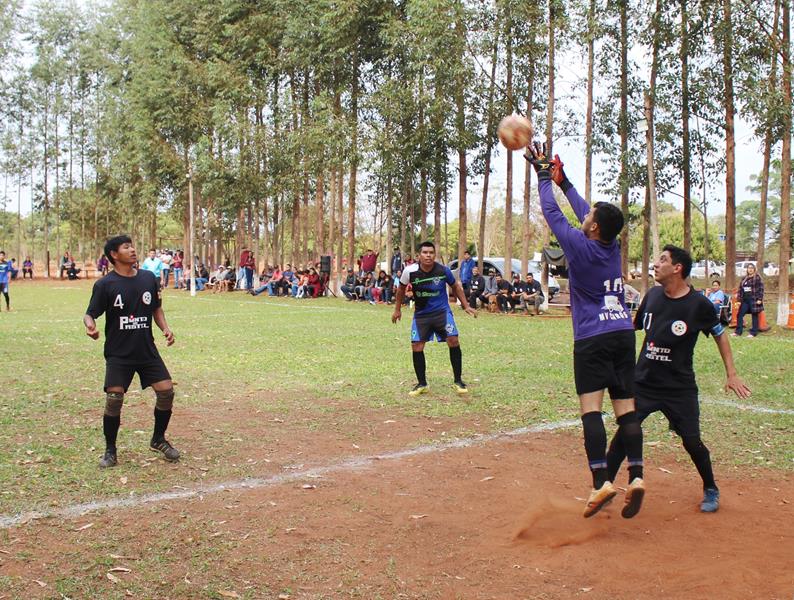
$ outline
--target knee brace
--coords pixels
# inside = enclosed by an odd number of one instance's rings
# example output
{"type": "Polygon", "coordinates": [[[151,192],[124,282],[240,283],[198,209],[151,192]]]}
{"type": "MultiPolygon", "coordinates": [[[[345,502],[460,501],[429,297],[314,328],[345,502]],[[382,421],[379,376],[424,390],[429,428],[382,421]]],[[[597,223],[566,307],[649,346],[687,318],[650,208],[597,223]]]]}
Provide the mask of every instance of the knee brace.
{"type": "Polygon", "coordinates": [[[167,390],[156,391],[156,402],[155,409],[163,411],[168,411],[172,410],[174,395],[174,391],[173,387],[167,390]]]}
{"type": "Polygon", "coordinates": [[[107,392],[106,398],[105,415],[113,417],[119,417],[121,412],[124,399],[124,393],[120,392],[107,392]]]}

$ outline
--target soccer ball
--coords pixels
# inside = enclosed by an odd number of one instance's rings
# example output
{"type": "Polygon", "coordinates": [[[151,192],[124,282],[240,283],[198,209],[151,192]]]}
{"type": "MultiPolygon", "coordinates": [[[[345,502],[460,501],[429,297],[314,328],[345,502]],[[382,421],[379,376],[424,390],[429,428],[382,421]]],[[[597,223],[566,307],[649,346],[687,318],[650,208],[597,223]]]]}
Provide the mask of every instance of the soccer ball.
{"type": "Polygon", "coordinates": [[[508,149],[513,151],[523,149],[529,144],[533,134],[533,129],[529,120],[525,117],[516,114],[512,114],[503,118],[498,127],[497,134],[502,144],[508,149]]]}

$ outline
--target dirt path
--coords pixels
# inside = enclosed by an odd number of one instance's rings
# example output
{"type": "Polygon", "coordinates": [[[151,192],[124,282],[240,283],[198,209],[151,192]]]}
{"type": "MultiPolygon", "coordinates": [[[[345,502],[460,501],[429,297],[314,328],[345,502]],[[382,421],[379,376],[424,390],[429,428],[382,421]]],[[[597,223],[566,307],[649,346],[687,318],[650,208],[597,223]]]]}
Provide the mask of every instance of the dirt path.
{"type": "MultiPolygon", "coordinates": [[[[36,521],[0,533],[0,577],[2,597],[253,598],[729,598],[790,599],[794,593],[794,476],[753,470],[746,478],[720,477],[722,508],[716,515],[700,515],[698,478],[679,452],[657,454],[645,477],[650,491],[640,516],[628,521],[619,517],[619,502],[589,521],[581,518],[582,498],[587,492],[579,432],[536,433],[472,447],[380,461],[364,469],[342,471],[274,487],[234,491],[65,520],[36,521]]],[[[395,429],[410,430],[412,424],[389,423],[395,429]]],[[[416,437],[392,432],[395,440],[416,437]]]]}

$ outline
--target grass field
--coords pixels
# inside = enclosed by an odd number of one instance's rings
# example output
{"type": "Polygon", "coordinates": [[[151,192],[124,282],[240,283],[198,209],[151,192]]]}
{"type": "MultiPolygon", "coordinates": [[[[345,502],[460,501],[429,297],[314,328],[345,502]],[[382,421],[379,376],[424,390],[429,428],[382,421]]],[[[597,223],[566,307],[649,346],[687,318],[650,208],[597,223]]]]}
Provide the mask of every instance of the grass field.
{"type": "MultiPolygon", "coordinates": [[[[460,425],[444,435],[468,435],[470,423],[478,423],[478,430],[499,430],[577,416],[571,369],[571,326],[568,318],[532,318],[482,314],[476,320],[460,313],[457,317],[464,355],[464,375],[473,393],[462,402],[453,392],[446,345],[428,345],[428,375],[432,393],[414,400],[405,394],[414,380],[407,343],[411,311],[406,309],[401,324],[390,323],[391,307],[354,304],[335,299],[305,300],[254,298],[240,293],[191,296],[171,289],[164,293],[164,308],[178,343],[160,350],[175,379],[177,392],[174,423],[179,423],[181,410],[213,412],[214,426],[201,428],[201,439],[191,447],[177,437],[172,439],[190,461],[192,454],[207,465],[165,478],[150,467],[146,451],[151,422],[152,393],[131,388],[122,418],[119,458],[135,463],[135,475],[124,481],[95,467],[103,446],[101,431],[103,363],[102,344],[85,337],[81,321],[91,291],[89,282],[17,284],[12,287],[13,312],[0,314],[0,343],[4,375],[0,412],[0,513],[8,514],[116,495],[149,492],[194,482],[255,475],[258,471],[239,454],[253,441],[247,436],[267,435],[263,415],[302,413],[301,430],[307,435],[330,422],[351,424],[357,411],[382,408],[407,416],[454,417],[460,425]],[[234,419],[224,421],[222,408],[237,410],[234,419]]],[[[703,401],[704,436],[718,460],[737,466],[754,465],[794,471],[794,415],[758,413],[719,403],[733,400],[722,391],[723,374],[719,355],[711,340],[702,339],[697,346],[696,365],[703,401]]],[[[776,331],[754,340],[732,340],[738,369],[754,391],[748,404],[777,409],[794,409],[791,391],[793,332],[776,331]]],[[[646,442],[669,435],[660,419],[650,419],[646,442]]]]}

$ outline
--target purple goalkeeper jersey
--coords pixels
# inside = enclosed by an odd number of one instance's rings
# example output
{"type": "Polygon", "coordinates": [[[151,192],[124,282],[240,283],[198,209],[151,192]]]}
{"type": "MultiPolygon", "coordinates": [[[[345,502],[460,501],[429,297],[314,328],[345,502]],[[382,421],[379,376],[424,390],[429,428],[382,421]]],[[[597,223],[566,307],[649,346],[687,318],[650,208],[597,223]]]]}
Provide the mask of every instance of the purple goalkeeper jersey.
{"type": "MultiPolygon", "coordinates": [[[[571,226],[553,196],[551,180],[539,181],[540,201],[544,216],[564,251],[568,262],[569,284],[574,340],[579,340],[611,332],[634,329],[630,314],[625,304],[621,266],[620,248],[616,240],[608,244],[587,238],[582,230],[571,226]]],[[[581,223],[590,211],[590,207],[574,188],[570,187],[565,195],[581,223]]]]}

